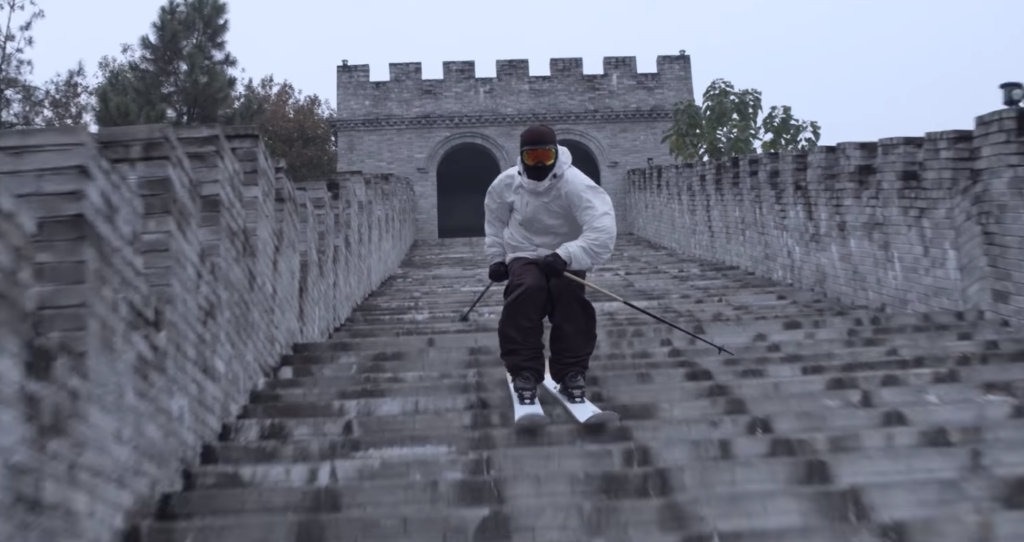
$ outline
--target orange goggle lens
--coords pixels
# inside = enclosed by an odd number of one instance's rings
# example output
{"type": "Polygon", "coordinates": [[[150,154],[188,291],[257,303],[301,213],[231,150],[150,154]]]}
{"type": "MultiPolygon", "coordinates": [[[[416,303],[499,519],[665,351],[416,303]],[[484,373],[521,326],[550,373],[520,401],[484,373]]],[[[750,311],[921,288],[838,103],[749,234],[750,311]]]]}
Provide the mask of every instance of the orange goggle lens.
{"type": "Polygon", "coordinates": [[[521,151],[521,158],[524,164],[528,166],[549,166],[556,162],[557,153],[556,148],[546,147],[542,148],[525,149],[521,151]]]}

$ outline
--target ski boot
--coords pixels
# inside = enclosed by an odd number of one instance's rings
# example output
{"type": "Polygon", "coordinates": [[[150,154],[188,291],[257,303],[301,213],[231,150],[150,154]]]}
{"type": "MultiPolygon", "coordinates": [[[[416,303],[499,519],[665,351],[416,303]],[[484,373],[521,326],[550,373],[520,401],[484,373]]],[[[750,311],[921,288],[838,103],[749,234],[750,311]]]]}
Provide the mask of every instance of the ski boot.
{"type": "Polygon", "coordinates": [[[513,382],[513,388],[518,400],[521,405],[532,405],[536,404],[538,391],[538,379],[531,373],[527,371],[523,371],[514,377],[513,382]]]}
{"type": "Polygon", "coordinates": [[[586,399],[586,390],[585,377],[583,373],[579,371],[573,371],[565,376],[559,386],[558,391],[567,398],[570,403],[583,403],[586,399]]]}

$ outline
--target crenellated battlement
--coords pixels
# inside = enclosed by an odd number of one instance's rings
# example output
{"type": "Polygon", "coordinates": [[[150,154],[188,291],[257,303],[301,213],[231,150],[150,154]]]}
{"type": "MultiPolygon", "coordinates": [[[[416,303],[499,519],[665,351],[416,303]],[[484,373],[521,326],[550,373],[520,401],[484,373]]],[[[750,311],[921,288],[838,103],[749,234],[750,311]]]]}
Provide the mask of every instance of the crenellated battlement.
{"type": "MultiPolygon", "coordinates": [[[[603,57],[603,74],[584,74],[582,58],[578,57],[549,59],[549,75],[530,75],[529,59],[500,59],[496,61],[496,78],[478,78],[484,82],[529,78],[539,81],[556,81],[560,79],[574,79],[585,77],[597,80],[614,77],[634,77],[638,79],[653,79],[661,77],[675,77],[683,74],[690,76],[690,57],[686,55],[659,55],[657,59],[657,72],[639,73],[635,56],[603,57]]],[[[422,62],[389,63],[389,81],[370,81],[370,66],[366,64],[352,65],[344,64],[337,67],[338,82],[351,83],[398,83],[414,81],[439,81],[464,82],[477,80],[475,61],[443,61],[443,77],[439,79],[424,79],[422,75],[422,62]]]]}
{"type": "Polygon", "coordinates": [[[601,74],[584,74],[582,58],[554,58],[549,61],[549,75],[531,75],[529,61],[521,59],[496,60],[496,77],[477,77],[475,61],[444,61],[441,79],[423,79],[422,62],[389,63],[389,80],[372,82],[369,64],[337,66],[338,117],[342,119],[424,116],[457,116],[477,114],[512,114],[536,111],[557,112],[644,110],[668,108],[676,101],[693,98],[690,56],[681,54],[658,56],[655,73],[638,73],[636,57],[605,57],[601,74]]]}

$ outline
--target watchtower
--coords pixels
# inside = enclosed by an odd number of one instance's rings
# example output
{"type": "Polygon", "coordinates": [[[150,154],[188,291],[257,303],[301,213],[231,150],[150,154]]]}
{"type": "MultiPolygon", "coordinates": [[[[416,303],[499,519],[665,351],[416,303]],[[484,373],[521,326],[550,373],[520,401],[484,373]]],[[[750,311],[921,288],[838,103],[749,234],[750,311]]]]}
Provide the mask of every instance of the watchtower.
{"type": "Polygon", "coordinates": [[[689,55],[657,56],[656,73],[638,73],[635,57],[604,57],[602,74],[584,74],[582,58],[557,58],[550,61],[550,76],[530,76],[528,60],[497,60],[495,78],[477,78],[473,61],[444,61],[442,79],[423,79],[421,63],[391,63],[389,81],[371,81],[369,65],[342,65],[337,67],[337,95],[338,166],[340,171],[391,172],[413,179],[418,201],[418,238],[483,236],[483,199],[488,187],[501,170],[516,164],[519,133],[531,124],[543,123],[552,126],[573,156],[573,164],[606,188],[622,214],[626,167],[644,166],[650,157],[660,164],[669,160],[668,147],[660,142],[663,131],[670,125],[673,104],[682,100],[694,100],[689,55]]]}

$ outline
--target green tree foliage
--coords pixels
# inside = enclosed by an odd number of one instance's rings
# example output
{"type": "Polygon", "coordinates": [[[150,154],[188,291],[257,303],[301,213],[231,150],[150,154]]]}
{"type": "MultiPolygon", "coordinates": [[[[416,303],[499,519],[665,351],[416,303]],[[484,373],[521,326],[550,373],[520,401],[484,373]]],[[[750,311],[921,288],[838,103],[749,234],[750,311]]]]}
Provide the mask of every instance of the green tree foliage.
{"type": "Polygon", "coordinates": [[[168,0],[160,9],[148,35],[141,37],[137,45],[123,45],[119,56],[104,56],[99,63],[99,84],[95,91],[96,122],[100,127],[151,123],[194,124],[219,123],[256,125],[264,137],[267,148],[273,155],[285,159],[294,178],[300,180],[326,176],[336,170],[336,142],[330,122],[334,115],[329,103],[316,95],[305,96],[287,81],[279,83],[270,75],[257,82],[250,79],[240,87],[233,73],[238,61],[227,49],[226,39],[229,27],[225,0],[168,0]]]}
{"type": "Polygon", "coordinates": [[[759,120],[763,111],[761,92],[755,89],[736,89],[732,83],[723,79],[715,79],[703,93],[702,106],[690,101],[679,102],[674,106],[672,126],[663,134],[662,143],[668,143],[672,156],[678,160],[690,162],[708,160],[716,160],[762,152],[776,152],[784,150],[810,150],[817,146],[820,136],[820,127],[816,121],[804,121],[795,117],[790,106],[774,106],[759,120]]]}
{"type": "Polygon", "coordinates": [[[101,82],[96,91],[96,121],[101,126],[108,126],[163,122],[181,125],[221,122],[231,109],[238,79],[231,73],[237,66],[237,59],[227,50],[228,10],[225,0],[167,0],[151,25],[151,34],[142,36],[137,47],[123,46],[120,59],[105,56],[100,65],[101,82]]]}
{"type": "Polygon", "coordinates": [[[779,152],[785,150],[809,151],[817,146],[821,133],[819,124],[815,121],[804,121],[797,118],[793,115],[791,106],[772,106],[762,120],[762,134],[761,151],[766,152],[779,152]]]}
{"type": "Polygon", "coordinates": [[[95,89],[95,123],[100,126],[118,126],[138,124],[158,123],[166,121],[166,111],[162,110],[158,101],[142,87],[138,59],[137,47],[130,44],[121,44],[120,57],[106,55],[101,58],[98,64],[98,83],[95,89]]]}
{"type": "Polygon", "coordinates": [[[74,68],[55,75],[39,87],[30,80],[34,67],[28,52],[34,44],[32,31],[36,23],[44,18],[44,11],[40,9],[36,0],[0,0],[0,129],[62,126],[87,124],[90,117],[92,98],[92,88],[84,66],[80,60],[74,68]]]}
{"type": "Polygon", "coordinates": [[[44,11],[38,7],[36,0],[0,0],[0,129],[9,129],[35,126],[38,113],[38,90],[30,81],[34,66],[27,54],[34,44],[32,29],[36,22],[44,18],[44,11]]]}
{"type": "Polygon", "coordinates": [[[46,127],[87,125],[90,121],[93,108],[93,88],[83,63],[79,61],[77,65],[64,73],[55,75],[49,80],[45,82],[38,96],[38,107],[37,125],[46,127]]]}
{"type": "Polygon", "coordinates": [[[256,82],[250,78],[242,87],[235,97],[236,104],[228,120],[233,123],[258,126],[268,150],[274,156],[286,159],[292,179],[300,181],[324,177],[336,171],[337,158],[336,141],[331,123],[334,113],[329,103],[315,94],[303,96],[289,81],[276,82],[271,74],[256,82]]]}

